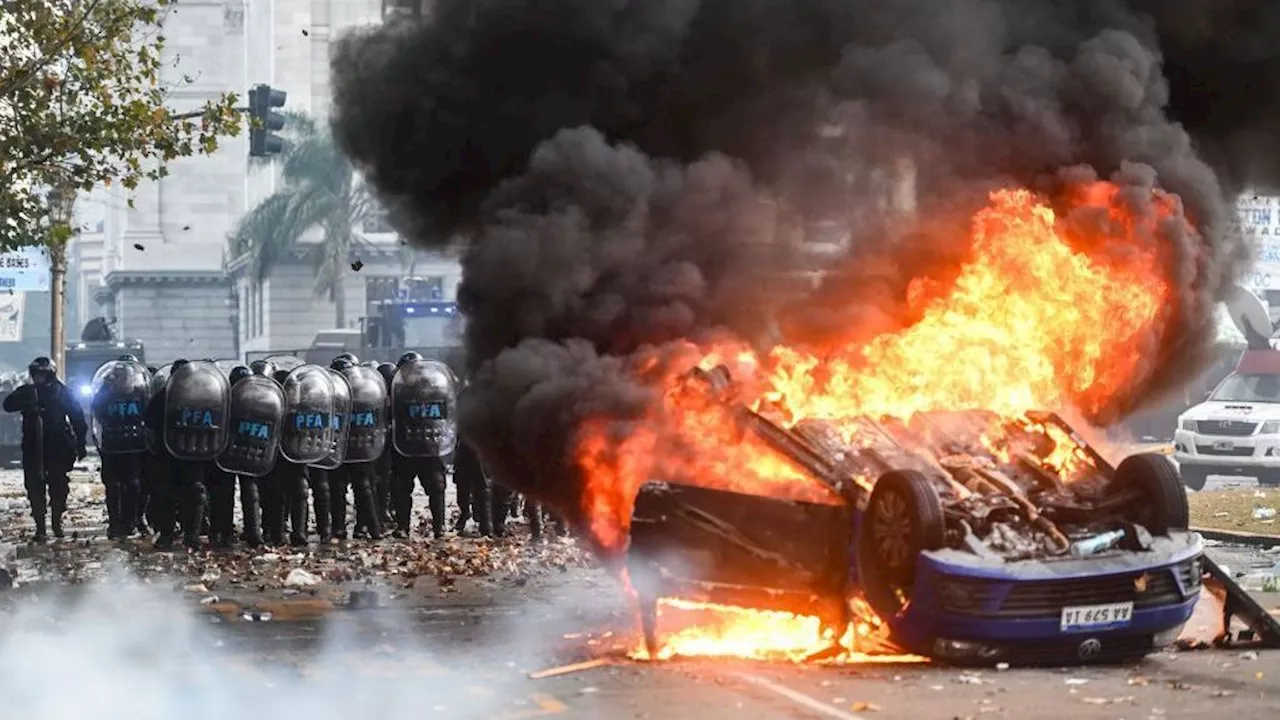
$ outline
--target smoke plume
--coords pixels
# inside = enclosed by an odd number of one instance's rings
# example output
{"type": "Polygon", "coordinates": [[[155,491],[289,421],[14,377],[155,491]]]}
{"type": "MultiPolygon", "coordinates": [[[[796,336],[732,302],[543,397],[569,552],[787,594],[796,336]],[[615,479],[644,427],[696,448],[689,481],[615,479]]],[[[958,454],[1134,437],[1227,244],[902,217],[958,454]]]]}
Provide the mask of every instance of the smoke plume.
{"type": "Polygon", "coordinates": [[[1197,233],[1174,223],[1157,237],[1177,297],[1151,344],[1156,350],[1149,372],[1093,419],[1109,422],[1182,383],[1204,364],[1216,302],[1249,258],[1248,248],[1230,233],[1229,197],[1247,185],[1272,185],[1280,178],[1280,153],[1269,152],[1280,95],[1257,90],[1280,81],[1274,42],[1280,11],[1220,0],[1059,3],[1045,0],[437,0],[428,18],[355,32],[340,40],[333,62],[335,136],[376,188],[401,230],[418,245],[440,247],[466,237],[459,301],[468,319],[466,342],[474,381],[463,406],[463,426],[503,479],[570,511],[577,486],[565,455],[584,420],[613,423],[621,434],[654,403],[643,373],[658,372],[700,338],[724,332],[751,342],[850,343],[911,321],[902,303],[906,282],[921,275],[945,279],[965,252],[963,227],[990,189],[1015,182],[1059,198],[1084,176],[1110,177],[1125,188],[1121,202],[1144,203],[1155,185],[1178,195],[1197,233]],[[800,298],[783,290],[780,271],[806,262],[791,240],[825,228],[853,237],[847,258],[827,264],[826,284],[800,298]],[[904,168],[914,168],[916,220],[904,225],[902,209],[887,199],[904,168]]]}

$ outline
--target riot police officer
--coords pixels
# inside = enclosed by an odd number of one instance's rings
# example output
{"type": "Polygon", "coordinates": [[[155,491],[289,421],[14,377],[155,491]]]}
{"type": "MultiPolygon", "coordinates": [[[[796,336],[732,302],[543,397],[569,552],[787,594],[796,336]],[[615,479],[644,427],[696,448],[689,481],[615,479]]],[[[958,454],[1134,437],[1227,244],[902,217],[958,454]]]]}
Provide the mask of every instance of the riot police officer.
{"type": "MultiPolygon", "coordinates": [[[[234,519],[235,495],[237,476],[218,467],[210,468],[208,478],[210,539],[213,546],[219,548],[228,548],[233,544],[235,536],[234,519]]],[[[256,485],[251,477],[239,477],[241,500],[244,507],[245,541],[251,545],[261,544],[257,536],[256,500],[256,485]]],[[[233,386],[251,374],[250,368],[236,365],[228,374],[229,382],[233,386]]]]}
{"type": "Polygon", "coordinates": [[[94,435],[101,459],[101,475],[105,488],[108,517],[108,539],[123,539],[134,533],[139,523],[138,503],[142,484],[142,459],[146,450],[143,421],[144,410],[150,395],[151,376],[134,355],[122,355],[115,361],[106,363],[96,371],[93,378],[91,407],[94,424],[94,435]]]}
{"type": "MultiPolygon", "coordinates": [[[[373,499],[373,507],[382,528],[394,527],[392,504],[392,494],[391,490],[394,480],[395,453],[391,436],[391,430],[388,425],[386,432],[387,436],[383,452],[374,463],[370,480],[373,499]]],[[[396,372],[396,366],[390,363],[375,363],[374,368],[383,378],[389,392],[396,372]]],[[[354,534],[356,538],[369,536],[368,528],[357,517],[358,523],[354,534]]]]}
{"type": "Polygon", "coordinates": [[[446,526],[446,472],[454,454],[457,439],[453,416],[456,411],[456,379],[450,369],[441,363],[425,361],[419,353],[409,352],[400,358],[391,389],[393,412],[393,444],[396,452],[392,498],[398,535],[406,538],[411,534],[412,496],[415,479],[420,483],[428,497],[433,536],[437,539],[443,537],[446,526]]]}
{"type": "Polygon", "coordinates": [[[56,366],[48,357],[38,357],[27,367],[31,382],[17,388],[4,399],[3,408],[6,412],[22,412],[22,460],[25,486],[35,525],[35,541],[46,542],[46,511],[51,512],[53,534],[57,538],[63,537],[62,520],[69,491],[69,473],[75,461],[84,458],[87,427],[82,407],[65,385],[57,379],[56,366]]]}
{"type": "Polygon", "coordinates": [[[331,365],[332,369],[346,379],[350,393],[350,409],[346,438],[347,448],[341,466],[329,471],[331,519],[334,539],[346,540],[347,487],[353,491],[356,514],[356,536],[378,540],[381,536],[381,524],[374,499],[373,482],[376,464],[386,452],[386,419],[388,395],[386,383],[375,367],[357,366],[351,360],[354,356],[348,355],[336,357],[331,365]]]}
{"type": "MultiPolygon", "coordinates": [[[[460,533],[464,531],[469,520],[474,517],[478,523],[481,535],[488,537],[493,534],[492,511],[492,487],[485,467],[473,445],[459,432],[454,461],[454,477],[460,513],[454,529],[460,533]]],[[[468,384],[465,380],[462,385],[464,393],[468,384]]]]}

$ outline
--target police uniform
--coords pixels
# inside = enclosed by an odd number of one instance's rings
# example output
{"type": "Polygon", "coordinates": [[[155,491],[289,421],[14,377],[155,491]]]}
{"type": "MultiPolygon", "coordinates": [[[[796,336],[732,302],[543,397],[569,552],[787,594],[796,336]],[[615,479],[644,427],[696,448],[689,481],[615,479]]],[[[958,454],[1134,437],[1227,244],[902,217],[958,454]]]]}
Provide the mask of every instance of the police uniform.
{"type": "Polygon", "coordinates": [[[51,514],[53,535],[59,538],[63,536],[62,520],[69,491],[69,473],[75,461],[84,458],[87,427],[83,411],[78,401],[56,375],[56,367],[47,357],[35,358],[28,369],[31,382],[16,389],[5,398],[2,408],[7,412],[22,412],[22,460],[25,487],[36,528],[35,539],[40,542],[46,541],[46,513],[51,514]]]}

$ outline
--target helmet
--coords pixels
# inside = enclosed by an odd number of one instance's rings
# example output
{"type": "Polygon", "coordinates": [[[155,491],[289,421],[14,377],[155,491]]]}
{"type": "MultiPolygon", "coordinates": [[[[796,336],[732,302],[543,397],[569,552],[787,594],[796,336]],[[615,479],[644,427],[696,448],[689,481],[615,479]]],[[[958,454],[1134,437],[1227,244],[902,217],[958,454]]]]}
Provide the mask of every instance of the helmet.
{"type": "Polygon", "coordinates": [[[158,367],[149,365],[147,368],[148,372],[152,375],[156,374],[158,371],[158,367]]]}
{"type": "Polygon", "coordinates": [[[352,365],[359,365],[359,359],[355,354],[348,352],[344,352],[334,358],[334,362],[340,360],[344,360],[348,362],[352,365]]]}
{"type": "Polygon", "coordinates": [[[231,369],[228,375],[230,383],[233,385],[252,374],[249,368],[241,365],[239,365],[231,369]]]}
{"type": "Polygon", "coordinates": [[[397,370],[396,366],[389,363],[382,363],[377,366],[378,371],[383,377],[388,386],[390,386],[397,370]]]}
{"type": "Polygon", "coordinates": [[[180,367],[190,362],[186,359],[181,359],[181,358],[173,361],[171,365],[171,372],[176,370],[180,367]]]}
{"type": "Polygon", "coordinates": [[[355,367],[355,364],[346,358],[339,356],[333,360],[330,366],[331,369],[340,372],[355,367]]]}
{"type": "Polygon", "coordinates": [[[275,366],[270,362],[266,360],[254,360],[249,367],[253,374],[269,377],[273,377],[276,371],[275,366]]]}
{"type": "Polygon", "coordinates": [[[408,363],[418,362],[423,360],[423,356],[416,352],[411,351],[403,354],[396,363],[396,367],[402,366],[408,363]]]}
{"type": "Polygon", "coordinates": [[[56,379],[57,371],[56,366],[49,357],[42,356],[34,359],[28,366],[28,374],[34,381],[37,374],[46,374],[56,379]]]}
{"type": "Polygon", "coordinates": [[[276,381],[282,385],[284,384],[289,375],[289,371],[285,370],[275,370],[273,373],[273,377],[276,381]]]}
{"type": "Polygon", "coordinates": [[[118,357],[118,361],[125,362],[138,362],[138,358],[134,355],[130,354],[125,354],[118,357]]]}

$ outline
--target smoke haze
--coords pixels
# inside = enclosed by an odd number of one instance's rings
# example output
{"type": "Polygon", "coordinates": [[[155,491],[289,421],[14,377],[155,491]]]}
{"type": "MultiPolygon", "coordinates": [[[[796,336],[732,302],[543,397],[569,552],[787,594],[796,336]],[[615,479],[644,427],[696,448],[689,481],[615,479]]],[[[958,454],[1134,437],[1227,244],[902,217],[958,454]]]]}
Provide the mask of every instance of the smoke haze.
{"type": "Polygon", "coordinates": [[[1158,246],[1176,296],[1150,341],[1154,358],[1146,374],[1092,420],[1110,422],[1185,382],[1205,363],[1216,301],[1249,260],[1249,249],[1231,232],[1230,196],[1246,186],[1272,186],[1280,177],[1280,153],[1268,152],[1280,107],[1257,88],[1275,85],[1280,10],[1239,2],[987,0],[438,0],[429,19],[358,31],[340,40],[334,58],[334,131],[414,244],[441,247],[466,237],[459,302],[467,317],[466,344],[475,378],[461,409],[463,426],[504,480],[570,510],[576,485],[565,460],[577,428],[588,418],[613,424],[621,434],[654,403],[645,376],[688,356],[689,342],[724,333],[752,342],[853,343],[911,321],[902,302],[907,281],[924,275],[945,280],[964,256],[967,219],[993,187],[1020,183],[1061,199],[1083,178],[1109,177],[1126,189],[1117,200],[1139,210],[1156,186],[1177,194],[1197,233],[1176,219],[1149,236],[1119,240],[1158,246]],[[831,262],[824,286],[798,300],[773,291],[777,271],[799,263],[789,241],[819,226],[853,236],[848,257],[831,262]],[[903,167],[913,167],[918,221],[906,226],[886,196],[903,167]]]}

